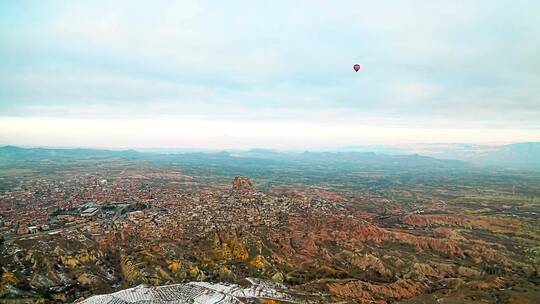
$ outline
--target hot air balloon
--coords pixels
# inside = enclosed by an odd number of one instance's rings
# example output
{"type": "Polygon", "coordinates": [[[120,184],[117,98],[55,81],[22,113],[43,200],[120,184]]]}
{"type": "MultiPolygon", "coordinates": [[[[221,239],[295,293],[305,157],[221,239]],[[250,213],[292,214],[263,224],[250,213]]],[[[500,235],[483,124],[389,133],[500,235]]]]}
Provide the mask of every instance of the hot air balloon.
{"type": "Polygon", "coordinates": [[[358,64],[354,64],[353,69],[356,71],[354,72],[358,72],[360,69],[360,65],[358,64]]]}

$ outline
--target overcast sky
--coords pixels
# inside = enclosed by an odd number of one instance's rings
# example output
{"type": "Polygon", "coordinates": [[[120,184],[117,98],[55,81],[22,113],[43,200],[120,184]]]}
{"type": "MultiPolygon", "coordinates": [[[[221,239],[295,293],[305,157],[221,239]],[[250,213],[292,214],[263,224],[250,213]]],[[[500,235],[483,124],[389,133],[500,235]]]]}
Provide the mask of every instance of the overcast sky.
{"type": "Polygon", "coordinates": [[[392,144],[408,142],[453,142],[498,143],[540,140],[540,1],[168,1],[0,1],[0,144],[109,147],[178,147],[223,148],[239,147],[316,148],[371,144],[392,144]],[[362,65],[360,72],[355,73],[352,68],[354,62],[362,65]]]}

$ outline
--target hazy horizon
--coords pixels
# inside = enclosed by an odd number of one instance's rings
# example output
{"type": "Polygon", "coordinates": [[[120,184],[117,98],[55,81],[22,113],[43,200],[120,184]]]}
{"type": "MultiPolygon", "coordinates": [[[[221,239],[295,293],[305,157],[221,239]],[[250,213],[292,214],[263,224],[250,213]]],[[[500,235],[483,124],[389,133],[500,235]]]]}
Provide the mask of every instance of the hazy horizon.
{"type": "Polygon", "coordinates": [[[540,141],[540,62],[536,58],[540,50],[540,3],[533,1],[508,2],[502,1],[459,1],[450,3],[442,1],[398,1],[382,4],[365,1],[345,1],[334,3],[303,1],[294,5],[281,1],[267,5],[235,1],[224,3],[197,1],[168,2],[108,1],[71,2],[61,1],[3,1],[0,5],[0,144],[44,146],[171,148],[223,149],[259,147],[281,149],[320,149],[345,146],[453,142],[483,144],[540,141]],[[362,69],[356,74],[351,67],[357,62],[362,69]]]}
{"type": "Polygon", "coordinates": [[[119,151],[128,150],[134,150],[140,152],[163,152],[167,151],[182,152],[219,152],[250,151],[255,151],[259,150],[263,151],[288,152],[331,152],[354,151],[372,152],[381,149],[396,149],[396,151],[406,152],[406,149],[410,149],[426,147],[455,149],[460,146],[474,148],[474,147],[485,148],[492,148],[520,144],[540,144],[540,142],[530,141],[521,141],[523,142],[491,143],[485,143],[447,142],[436,142],[430,143],[420,142],[416,142],[397,144],[363,144],[344,146],[332,146],[309,148],[275,148],[263,146],[229,147],[203,148],[205,147],[177,147],[171,146],[167,147],[151,146],[146,147],[136,146],[80,146],[58,145],[40,145],[24,144],[18,145],[0,142],[0,148],[10,146],[28,149],[36,148],[51,149],[80,149],[113,150],[119,151]]]}

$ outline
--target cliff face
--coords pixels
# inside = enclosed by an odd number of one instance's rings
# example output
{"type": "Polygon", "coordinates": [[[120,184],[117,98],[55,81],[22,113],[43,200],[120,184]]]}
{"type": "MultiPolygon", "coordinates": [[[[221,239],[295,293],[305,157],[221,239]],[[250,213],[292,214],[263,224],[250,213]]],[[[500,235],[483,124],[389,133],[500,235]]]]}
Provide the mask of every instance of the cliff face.
{"type": "MultiPolygon", "coordinates": [[[[74,286],[82,290],[86,289],[108,291],[112,291],[112,286],[118,283],[121,279],[121,275],[117,270],[117,262],[116,258],[100,250],[95,242],[87,237],[76,236],[50,235],[46,241],[39,239],[31,239],[11,242],[5,246],[3,253],[13,253],[12,255],[4,256],[0,263],[2,267],[11,269],[15,272],[4,272],[0,284],[0,294],[9,293],[14,293],[21,297],[31,294],[37,291],[38,295],[46,294],[45,302],[68,302],[73,300],[78,296],[78,292],[74,290],[74,286]]],[[[40,297],[35,297],[38,302],[40,297]]]]}
{"type": "Polygon", "coordinates": [[[409,225],[423,227],[433,225],[435,224],[440,225],[448,225],[452,226],[457,225],[462,225],[464,222],[463,218],[455,217],[457,216],[441,215],[423,215],[411,214],[413,215],[408,215],[404,217],[403,222],[404,223],[409,225]]]}

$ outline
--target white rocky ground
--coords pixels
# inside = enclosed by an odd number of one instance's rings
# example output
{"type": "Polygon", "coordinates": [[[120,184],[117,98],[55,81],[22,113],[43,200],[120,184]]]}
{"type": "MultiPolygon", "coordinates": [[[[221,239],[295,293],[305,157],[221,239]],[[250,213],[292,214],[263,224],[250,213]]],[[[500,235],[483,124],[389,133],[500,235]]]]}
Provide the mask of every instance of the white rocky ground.
{"type": "Polygon", "coordinates": [[[283,288],[283,286],[254,279],[247,279],[252,285],[248,287],[244,287],[234,284],[226,284],[202,282],[193,282],[182,284],[178,284],[155,287],[151,287],[143,285],[123,290],[110,294],[93,296],[79,303],[82,304],[121,304],[125,303],[158,304],[180,304],[184,303],[197,304],[211,304],[215,303],[228,304],[243,303],[243,299],[274,299],[284,301],[292,301],[293,299],[286,293],[276,290],[276,288],[283,288]]]}

